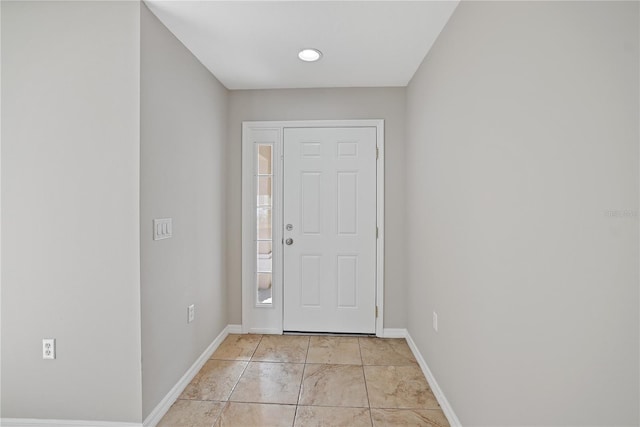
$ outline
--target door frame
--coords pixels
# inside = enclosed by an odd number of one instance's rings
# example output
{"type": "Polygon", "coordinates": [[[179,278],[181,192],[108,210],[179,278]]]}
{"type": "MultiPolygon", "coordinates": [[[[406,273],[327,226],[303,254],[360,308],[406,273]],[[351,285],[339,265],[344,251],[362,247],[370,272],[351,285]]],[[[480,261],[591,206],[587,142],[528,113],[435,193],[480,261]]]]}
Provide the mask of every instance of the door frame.
{"type": "Polygon", "coordinates": [[[376,220],[378,237],[376,241],[376,307],[375,332],[378,337],[383,337],[384,296],[384,119],[365,119],[363,120],[315,120],[293,121],[243,121],[242,126],[242,333],[283,334],[283,256],[282,237],[283,225],[282,206],[283,142],[285,128],[324,128],[351,127],[376,127],[377,158],[376,163],[376,220]],[[256,236],[255,207],[255,151],[253,147],[257,143],[265,143],[273,145],[273,188],[272,195],[274,210],[272,218],[273,224],[272,236],[273,242],[272,305],[258,305],[255,300],[256,280],[256,256],[254,243],[256,236]]]}

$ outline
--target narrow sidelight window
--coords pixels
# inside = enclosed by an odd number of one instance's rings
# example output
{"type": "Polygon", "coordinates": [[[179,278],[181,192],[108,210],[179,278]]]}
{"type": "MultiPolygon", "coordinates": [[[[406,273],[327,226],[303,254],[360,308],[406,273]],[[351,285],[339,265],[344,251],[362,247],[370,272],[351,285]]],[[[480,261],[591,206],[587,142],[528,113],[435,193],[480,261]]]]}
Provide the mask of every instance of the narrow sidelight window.
{"type": "Polygon", "coordinates": [[[257,258],[256,278],[257,290],[256,288],[257,305],[272,305],[272,288],[273,270],[272,266],[273,248],[273,219],[272,215],[273,209],[273,146],[269,144],[256,144],[256,205],[256,220],[257,228],[255,245],[257,258]]]}

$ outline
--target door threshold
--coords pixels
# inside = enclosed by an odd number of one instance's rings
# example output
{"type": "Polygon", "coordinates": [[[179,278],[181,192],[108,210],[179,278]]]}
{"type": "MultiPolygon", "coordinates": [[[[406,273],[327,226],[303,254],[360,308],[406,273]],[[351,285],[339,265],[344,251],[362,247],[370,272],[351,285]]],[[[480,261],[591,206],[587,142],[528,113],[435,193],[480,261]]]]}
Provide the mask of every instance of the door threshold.
{"type": "Polygon", "coordinates": [[[368,334],[366,333],[352,333],[330,332],[316,332],[294,331],[283,331],[283,335],[300,336],[324,336],[347,337],[376,337],[375,333],[368,334]]]}

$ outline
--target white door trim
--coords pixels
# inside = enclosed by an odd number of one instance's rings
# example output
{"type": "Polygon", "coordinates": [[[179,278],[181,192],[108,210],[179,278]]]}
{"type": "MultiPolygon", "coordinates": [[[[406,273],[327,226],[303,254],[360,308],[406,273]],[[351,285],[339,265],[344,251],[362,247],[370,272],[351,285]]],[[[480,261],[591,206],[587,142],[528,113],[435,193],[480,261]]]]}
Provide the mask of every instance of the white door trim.
{"type": "MultiPolygon", "coordinates": [[[[376,252],[376,303],[378,315],[376,319],[376,335],[381,337],[383,333],[384,317],[384,141],[384,119],[368,119],[366,120],[322,120],[300,121],[245,121],[242,125],[242,332],[247,333],[264,333],[279,334],[283,332],[282,323],[283,317],[282,274],[275,274],[276,268],[274,264],[273,289],[273,305],[269,308],[256,306],[254,301],[256,288],[254,269],[255,262],[254,241],[255,237],[254,190],[254,143],[259,142],[254,135],[270,130],[274,137],[274,153],[278,153],[278,157],[274,157],[274,166],[279,176],[274,175],[274,191],[282,191],[282,160],[280,154],[282,152],[284,128],[353,127],[376,127],[378,157],[376,164],[376,209],[378,233],[376,252]],[[263,317],[261,313],[268,314],[263,317]]],[[[273,230],[274,247],[281,248],[282,228],[282,214],[273,216],[274,225],[273,230]]],[[[274,251],[273,263],[282,265],[282,250],[274,251]]]]}

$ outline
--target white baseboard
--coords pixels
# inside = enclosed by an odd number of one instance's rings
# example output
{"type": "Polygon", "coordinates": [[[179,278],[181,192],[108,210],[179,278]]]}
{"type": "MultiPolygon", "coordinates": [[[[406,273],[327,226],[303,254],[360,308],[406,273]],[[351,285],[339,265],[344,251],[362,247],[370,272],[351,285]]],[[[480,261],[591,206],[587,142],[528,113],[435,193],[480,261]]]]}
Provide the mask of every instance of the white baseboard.
{"type": "Polygon", "coordinates": [[[265,334],[270,335],[268,334],[282,335],[283,332],[282,329],[268,328],[252,328],[247,331],[247,333],[254,334],[265,334]]]}
{"type": "Polygon", "coordinates": [[[234,324],[229,324],[227,327],[228,334],[242,334],[242,325],[234,324]]]}
{"type": "Polygon", "coordinates": [[[112,422],[98,421],[72,420],[37,419],[16,418],[4,418],[0,420],[0,426],[5,427],[85,427],[142,427],[141,423],[112,422]]]}
{"type": "Polygon", "coordinates": [[[143,423],[143,427],[155,427],[160,421],[187,386],[214,352],[229,334],[229,330],[235,328],[236,325],[227,325],[222,331],[213,341],[194,363],[190,368],[147,417],[143,423]]]}
{"type": "Polygon", "coordinates": [[[381,338],[406,338],[407,336],[407,330],[403,328],[384,328],[382,333],[381,338]]]}
{"type": "Polygon", "coordinates": [[[427,380],[428,383],[442,409],[444,414],[452,427],[462,427],[460,422],[433,375],[428,366],[425,360],[416,345],[411,336],[407,330],[405,338],[427,380]]]}

